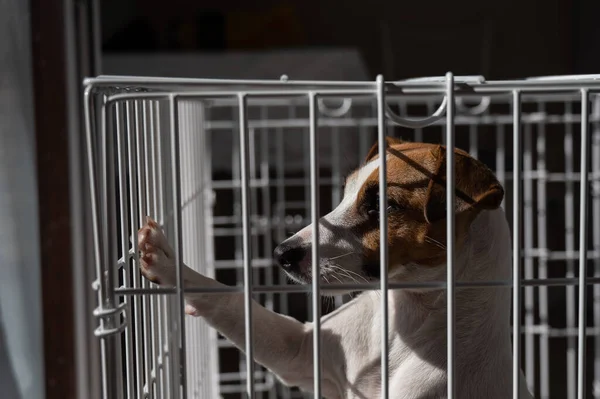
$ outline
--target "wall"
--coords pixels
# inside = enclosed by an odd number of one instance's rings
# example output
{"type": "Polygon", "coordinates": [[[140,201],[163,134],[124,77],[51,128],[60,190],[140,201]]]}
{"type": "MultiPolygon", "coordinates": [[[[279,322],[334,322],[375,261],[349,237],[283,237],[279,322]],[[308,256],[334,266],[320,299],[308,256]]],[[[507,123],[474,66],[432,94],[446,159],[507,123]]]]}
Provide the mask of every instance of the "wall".
{"type": "Polygon", "coordinates": [[[0,4],[0,126],[0,348],[0,385],[3,398],[44,399],[44,374],[43,367],[41,293],[39,242],[35,147],[31,61],[30,23],[28,2],[17,0],[2,0],[0,4]]]}
{"type": "MultiPolygon", "coordinates": [[[[429,75],[440,75],[451,69],[456,74],[484,74],[489,78],[507,78],[572,72],[574,66],[573,53],[573,14],[578,10],[570,0],[510,0],[499,2],[464,0],[457,2],[388,1],[376,0],[366,3],[358,0],[328,0],[283,1],[267,0],[252,4],[244,0],[206,1],[173,0],[167,3],[157,0],[129,0],[124,3],[135,5],[137,18],[147,23],[144,35],[140,34],[141,29],[127,31],[129,35],[136,34],[135,40],[141,49],[153,51],[169,47],[186,51],[203,47],[212,50],[291,47],[295,46],[356,48],[367,62],[371,77],[380,72],[393,79],[429,75]]],[[[118,24],[112,22],[119,18],[123,33],[126,23],[121,13],[109,12],[112,0],[105,2],[104,23],[117,35],[111,44],[108,36],[104,47],[123,49],[125,35],[118,36],[118,24]]]]}

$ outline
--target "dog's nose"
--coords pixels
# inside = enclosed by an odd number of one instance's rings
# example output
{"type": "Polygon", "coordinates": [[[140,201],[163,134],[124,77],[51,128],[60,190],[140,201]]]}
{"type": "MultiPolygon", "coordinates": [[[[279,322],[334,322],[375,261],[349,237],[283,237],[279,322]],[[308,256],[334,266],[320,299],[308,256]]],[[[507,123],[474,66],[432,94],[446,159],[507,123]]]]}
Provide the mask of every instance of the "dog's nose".
{"type": "Polygon", "coordinates": [[[300,263],[304,258],[306,254],[306,250],[301,247],[291,247],[284,245],[280,245],[275,248],[274,253],[274,257],[279,266],[283,268],[292,270],[297,269],[300,263]]]}

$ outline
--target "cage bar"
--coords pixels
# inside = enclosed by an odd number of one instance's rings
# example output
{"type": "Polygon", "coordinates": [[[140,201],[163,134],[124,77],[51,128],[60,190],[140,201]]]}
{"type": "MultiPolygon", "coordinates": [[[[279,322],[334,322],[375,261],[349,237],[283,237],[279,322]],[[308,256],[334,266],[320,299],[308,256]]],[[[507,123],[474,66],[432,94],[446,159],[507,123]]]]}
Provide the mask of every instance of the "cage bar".
{"type": "MultiPolygon", "coordinates": [[[[595,251],[600,251],[600,179],[594,177],[593,186],[594,188],[592,192],[593,247],[595,251]]],[[[593,125],[592,144],[592,173],[598,173],[600,170],[600,124],[596,121],[593,125]]],[[[594,370],[593,395],[600,395],[598,388],[600,383],[600,333],[594,335],[594,370]]],[[[596,328],[600,325],[600,285],[593,285],[593,305],[594,309],[593,323],[596,328]]],[[[593,96],[592,119],[596,119],[600,113],[600,98],[597,94],[593,96]]],[[[594,277],[598,276],[600,272],[600,257],[594,257],[594,277]]]]}
{"type": "Polygon", "coordinates": [[[446,98],[446,149],[447,158],[446,177],[447,235],[447,338],[447,379],[448,399],[456,398],[455,353],[455,279],[454,272],[455,250],[455,196],[454,192],[455,188],[455,156],[454,152],[455,144],[454,124],[455,110],[454,85],[454,77],[452,73],[448,73],[446,76],[447,93],[446,98]]]}
{"type": "MultiPolygon", "coordinates": [[[[534,203],[533,182],[531,178],[524,177],[523,188],[523,223],[531,228],[525,229],[523,239],[523,246],[525,251],[523,263],[524,275],[525,279],[530,279],[534,278],[534,263],[535,259],[531,255],[531,251],[534,247],[534,203]]],[[[534,383],[536,369],[535,364],[536,359],[534,358],[536,337],[531,334],[525,334],[525,366],[527,383],[535,396],[536,391],[536,387],[534,383]]],[[[529,170],[533,169],[533,133],[530,125],[523,126],[523,139],[524,143],[523,160],[523,170],[529,170]]],[[[535,308],[534,287],[526,287],[524,290],[524,299],[525,325],[535,325],[535,308]]]]}
{"type": "Polygon", "coordinates": [[[579,312],[578,351],[577,386],[577,394],[578,399],[586,399],[586,340],[585,330],[587,322],[587,257],[588,235],[587,227],[588,217],[588,197],[589,193],[588,170],[588,156],[590,140],[589,135],[589,93],[587,89],[581,89],[581,165],[580,172],[581,176],[580,185],[580,202],[579,249],[580,253],[579,264],[579,302],[578,306],[579,312]]]}
{"type": "MultiPolygon", "coordinates": [[[[138,184],[138,201],[137,208],[139,215],[139,223],[138,228],[142,226],[148,213],[148,209],[149,193],[148,189],[149,181],[148,177],[147,148],[147,124],[146,101],[141,99],[138,103],[138,109],[136,150],[137,158],[138,184]]],[[[144,395],[151,395],[151,363],[152,359],[151,348],[151,343],[148,337],[150,334],[150,324],[151,320],[150,305],[151,298],[148,296],[142,297],[142,320],[143,346],[142,344],[144,367],[144,382],[143,391],[144,395]]],[[[150,288],[150,282],[140,275],[141,283],[141,288],[150,288]]]]}
{"type": "MultiPolygon", "coordinates": [[[[171,95],[169,99],[169,106],[171,130],[171,159],[173,210],[173,240],[175,248],[176,283],[177,301],[177,338],[178,342],[177,347],[177,357],[179,361],[178,365],[180,370],[186,370],[186,343],[185,320],[184,284],[183,271],[183,258],[181,204],[181,186],[179,142],[178,103],[177,96],[171,95]]],[[[179,371],[179,378],[180,384],[178,391],[180,392],[183,399],[187,398],[186,382],[187,378],[186,373],[179,371]]]]}
{"type": "Polygon", "coordinates": [[[389,366],[388,364],[389,352],[388,330],[389,332],[388,307],[388,231],[387,208],[388,204],[387,197],[387,151],[385,117],[385,82],[383,76],[379,75],[376,80],[377,92],[378,143],[380,160],[379,169],[379,195],[380,221],[380,256],[381,300],[382,323],[381,338],[381,399],[387,399],[389,396],[389,366]]]}
{"type": "MultiPolygon", "coordinates": [[[[537,245],[541,248],[548,248],[547,231],[547,181],[542,175],[537,181],[537,245]]],[[[549,399],[550,393],[550,369],[549,371],[550,358],[549,337],[547,333],[540,336],[539,350],[540,372],[540,399],[549,399]]],[[[537,152],[537,170],[545,175],[547,171],[546,160],[546,133],[545,125],[540,122],[537,127],[538,129],[536,152],[537,152]]],[[[541,286],[538,290],[540,325],[549,326],[548,311],[549,307],[548,302],[548,291],[547,287],[541,286]]],[[[548,263],[546,258],[543,257],[538,260],[538,278],[543,280],[548,278],[548,263]]],[[[545,103],[541,102],[538,105],[538,112],[542,113],[546,113],[545,103]]],[[[535,395],[535,391],[531,392],[535,395]]]]}
{"type": "Polygon", "coordinates": [[[112,364],[112,373],[107,375],[105,396],[119,399],[123,397],[121,372],[122,366],[121,362],[117,361],[117,354],[121,352],[121,341],[118,335],[125,326],[126,320],[120,321],[122,305],[117,305],[118,300],[115,294],[115,287],[118,283],[116,269],[109,267],[110,259],[117,259],[116,220],[116,186],[115,182],[114,129],[113,121],[115,113],[114,106],[103,102],[101,108],[102,125],[101,162],[103,172],[102,179],[102,190],[103,198],[101,210],[102,220],[106,221],[101,228],[104,247],[103,271],[99,278],[103,280],[104,302],[98,313],[106,315],[102,319],[99,334],[102,338],[101,342],[104,350],[107,364],[112,364]]]}
{"type": "MultiPolygon", "coordinates": [[[[170,381],[168,372],[169,368],[166,348],[169,339],[167,331],[168,325],[168,320],[166,304],[167,298],[159,296],[158,300],[159,308],[158,312],[159,346],[159,352],[158,365],[160,373],[160,380],[161,388],[160,392],[161,398],[167,398],[171,393],[170,381]]],[[[156,175],[157,207],[155,215],[159,224],[164,226],[165,222],[165,196],[163,186],[163,179],[164,171],[162,143],[163,137],[161,126],[162,120],[160,116],[161,110],[160,102],[156,100],[154,109],[156,132],[156,175]]]]}
{"type": "MultiPolygon", "coordinates": [[[[108,231],[107,222],[103,219],[107,217],[107,204],[108,200],[106,192],[108,188],[107,179],[107,169],[108,165],[107,156],[107,145],[106,108],[105,104],[102,104],[100,116],[101,120],[101,136],[102,142],[100,146],[100,187],[99,189],[102,200],[100,201],[101,205],[97,210],[99,214],[98,218],[103,222],[98,224],[99,232],[99,240],[103,245],[101,248],[99,260],[97,267],[97,277],[99,280],[105,277],[102,263],[107,264],[105,263],[108,256],[108,231]]],[[[106,339],[100,339],[102,369],[107,370],[109,358],[108,349],[108,343],[106,339]]],[[[107,371],[102,376],[102,382],[103,396],[105,399],[114,392],[109,386],[111,382],[107,371]]],[[[98,290],[100,294],[100,305],[105,309],[109,300],[106,296],[105,285],[98,290]]],[[[100,319],[100,325],[101,331],[105,329],[106,320],[100,319]]]]}
{"type": "Polygon", "coordinates": [[[520,252],[521,240],[521,205],[522,207],[521,170],[522,159],[521,152],[521,92],[515,89],[512,94],[513,96],[513,174],[514,178],[513,183],[513,399],[520,399],[520,372],[521,338],[520,326],[521,314],[521,256],[520,252]]]}
{"type": "MultiPolygon", "coordinates": [[[[157,200],[156,185],[156,166],[155,143],[155,133],[153,101],[147,101],[144,108],[146,123],[144,131],[146,173],[148,181],[146,186],[147,194],[147,215],[151,215],[156,220],[156,207],[157,200]]],[[[149,297],[150,319],[150,333],[151,343],[150,347],[151,355],[151,363],[149,387],[149,392],[151,397],[156,395],[160,390],[160,384],[158,376],[158,357],[159,357],[157,320],[158,314],[156,306],[157,302],[156,296],[149,297]]]]}
{"type": "MultiPolygon", "coordinates": [[[[571,123],[565,123],[564,149],[565,159],[565,172],[567,176],[567,180],[565,184],[565,247],[567,251],[575,253],[575,226],[574,203],[574,161],[573,127],[571,123]]],[[[576,336],[571,336],[567,338],[567,396],[570,398],[576,396],[576,351],[577,341],[576,336]]],[[[574,329],[576,325],[575,314],[575,290],[574,286],[566,286],[566,327],[574,329]]],[[[575,259],[566,259],[566,277],[570,278],[574,278],[575,274],[575,259]]],[[[572,116],[572,102],[568,101],[565,105],[565,113],[572,116]]]]}
{"type": "Polygon", "coordinates": [[[252,289],[253,289],[251,260],[252,258],[250,236],[250,218],[249,177],[248,132],[247,127],[247,96],[241,92],[238,97],[239,111],[239,122],[240,162],[242,206],[243,239],[242,241],[244,269],[244,296],[245,318],[245,341],[246,363],[246,393],[250,399],[254,398],[255,393],[254,382],[254,367],[252,337],[253,336],[252,311],[252,289]]]}
{"type": "Polygon", "coordinates": [[[310,157],[310,199],[311,221],[313,229],[311,252],[312,268],[312,300],[313,334],[313,362],[314,398],[321,398],[322,394],[321,380],[322,372],[321,345],[321,308],[320,285],[319,232],[319,189],[318,148],[317,128],[318,124],[317,117],[317,98],[314,92],[310,92],[308,97],[309,101],[309,109],[310,129],[309,133],[310,145],[309,149],[310,157]]]}
{"type": "MultiPolygon", "coordinates": [[[[119,203],[121,218],[120,222],[121,238],[121,248],[124,261],[122,269],[122,278],[125,285],[130,287],[131,283],[129,265],[129,231],[128,227],[129,221],[129,213],[127,207],[127,196],[126,161],[127,152],[125,143],[126,133],[126,121],[124,113],[125,104],[117,104],[115,112],[116,123],[118,168],[119,188],[119,203]]],[[[126,372],[127,398],[132,398],[135,396],[134,383],[134,356],[135,350],[133,341],[132,328],[126,329],[125,340],[125,350],[126,372]]],[[[124,302],[130,316],[133,314],[133,298],[124,297],[124,302]]]]}

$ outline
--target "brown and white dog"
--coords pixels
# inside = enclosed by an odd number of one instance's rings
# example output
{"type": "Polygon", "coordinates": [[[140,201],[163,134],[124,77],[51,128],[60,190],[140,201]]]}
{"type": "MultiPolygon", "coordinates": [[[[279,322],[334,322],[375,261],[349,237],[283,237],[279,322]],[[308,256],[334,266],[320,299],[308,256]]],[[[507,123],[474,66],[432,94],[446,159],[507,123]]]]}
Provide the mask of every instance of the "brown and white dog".
{"type": "MultiPolygon", "coordinates": [[[[386,150],[389,230],[389,282],[444,281],[446,274],[445,148],[437,145],[388,139],[386,150]]],[[[446,397],[446,300],[445,289],[396,289],[389,292],[389,392],[392,399],[429,399],[446,397]]],[[[506,399],[512,396],[512,359],[510,321],[511,291],[506,287],[461,288],[456,291],[456,377],[457,397],[461,399],[506,399]]],[[[456,281],[510,280],[511,272],[511,238],[505,215],[500,206],[505,193],[494,175],[484,164],[459,149],[455,151],[456,189],[456,281]]],[[[322,282],[338,282],[377,281],[379,277],[379,231],[378,184],[379,148],[374,144],[364,164],[347,178],[342,203],[319,221],[320,269],[322,282]]],[[[352,398],[371,399],[380,396],[380,336],[381,320],[379,292],[369,291],[322,318],[322,393],[330,399],[352,398]]],[[[266,309],[257,303],[253,303],[254,359],[273,372],[285,384],[311,392],[313,385],[312,326],[266,309]]],[[[186,313],[201,317],[243,351],[244,347],[244,297],[240,294],[186,294],[186,313]]],[[[142,273],[150,280],[166,287],[175,285],[174,254],[158,225],[150,219],[138,233],[142,273]]],[[[311,283],[311,243],[314,226],[309,225],[279,245],[275,251],[275,259],[291,278],[301,283],[311,283]]],[[[184,267],[184,286],[217,287],[223,285],[184,267]]],[[[532,398],[521,375],[521,398],[532,398]]]]}

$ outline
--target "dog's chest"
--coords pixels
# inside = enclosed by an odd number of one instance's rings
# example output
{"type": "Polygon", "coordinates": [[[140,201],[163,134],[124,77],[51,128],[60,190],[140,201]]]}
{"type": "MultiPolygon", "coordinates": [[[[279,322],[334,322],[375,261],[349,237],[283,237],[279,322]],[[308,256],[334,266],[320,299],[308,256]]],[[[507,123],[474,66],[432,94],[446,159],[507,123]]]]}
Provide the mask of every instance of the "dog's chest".
{"type": "MultiPolygon", "coordinates": [[[[405,348],[399,349],[405,344],[391,340],[390,344],[389,365],[389,399],[414,399],[419,398],[442,397],[446,383],[445,372],[423,361],[413,353],[407,353],[405,348]]],[[[349,358],[347,374],[348,382],[345,394],[345,399],[354,399],[375,398],[380,396],[381,378],[381,356],[377,353],[365,358],[349,358]]]]}
{"type": "MultiPolygon", "coordinates": [[[[353,312],[340,312],[334,326],[335,332],[334,336],[341,340],[344,357],[344,375],[345,383],[343,399],[354,399],[375,398],[380,396],[381,378],[381,319],[380,314],[374,305],[378,305],[378,297],[370,298],[368,294],[358,300],[355,307],[351,308],[353,312]],[[355,322],[360,313],[360,323],[355,322]]],[[[390,399],[399,399],[418,398],[423,396],[414,396],[415,391],[425,394],[433,394],[437,392],[438,386],[445,387],[445,373],[424,361],[410,349],[411,342],[405,342],[397,331],[393,330],[388,334],[389,352],[389,373],[390,399]],[[423,391],[426,386],[427,392],[423,391]]],[[[390,306],[390,325],[396,324],[395,306],[390,306]]]]}

